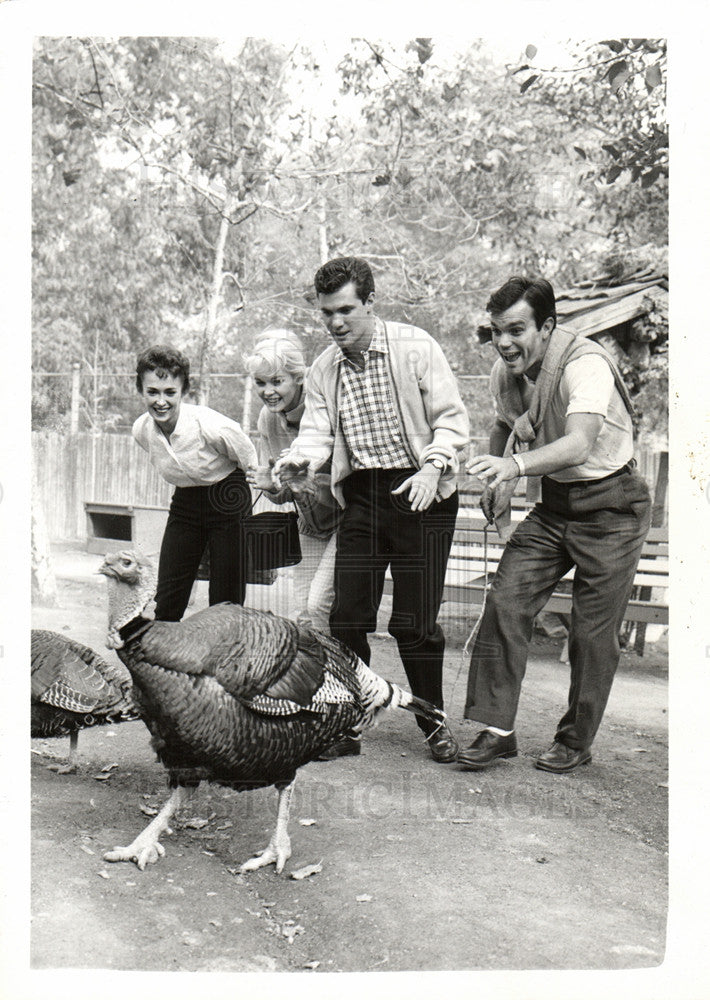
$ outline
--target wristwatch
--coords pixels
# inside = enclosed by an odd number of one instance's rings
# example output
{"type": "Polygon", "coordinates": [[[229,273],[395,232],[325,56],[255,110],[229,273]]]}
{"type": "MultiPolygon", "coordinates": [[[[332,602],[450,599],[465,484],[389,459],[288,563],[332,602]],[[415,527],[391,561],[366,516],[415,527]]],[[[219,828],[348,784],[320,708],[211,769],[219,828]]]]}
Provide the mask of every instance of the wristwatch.
{"type": "Polygon", "coordinates": [[[435,457],[427,459],[425,464],[429,464],[433,466],[438,471],[440,475],[446,470],[447,464],[444,460],[438,457],[435,457]]]}

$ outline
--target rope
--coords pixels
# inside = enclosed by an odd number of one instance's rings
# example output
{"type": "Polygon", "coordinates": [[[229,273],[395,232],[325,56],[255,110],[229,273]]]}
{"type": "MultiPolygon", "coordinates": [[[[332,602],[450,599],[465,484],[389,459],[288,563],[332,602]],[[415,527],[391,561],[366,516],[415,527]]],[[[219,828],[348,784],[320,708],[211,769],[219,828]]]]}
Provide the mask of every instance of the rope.
{"type": "Polygon", "coordinates": [[[487,534],[489,526],[487,522],[484,526],[484,575],[483,598],[481,607],[477,618],[463,648],[457,673],[450,691],[449,700],[450,705],[453,700],[453,695],[457,685],[461,671],[469,656],[471,647],[476,638],[479,631],[486,605],[488,589],[488,539],[487,534]]]}

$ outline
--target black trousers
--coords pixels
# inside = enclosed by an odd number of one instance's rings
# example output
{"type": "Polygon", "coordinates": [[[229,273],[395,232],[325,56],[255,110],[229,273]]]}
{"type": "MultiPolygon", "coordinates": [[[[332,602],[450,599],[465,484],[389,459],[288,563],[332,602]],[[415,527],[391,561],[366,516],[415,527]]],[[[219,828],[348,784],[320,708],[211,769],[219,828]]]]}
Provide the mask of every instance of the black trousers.
{"type": "Polygon", "coordinates": [[[610,478],[586,483],[562,484],[548,478],[542,479],[542,500],[514,532],[503,553],[489,595],[471,658],[465,717],[503,729],[513,729],[535,615],[543,609],[559,580],[574,566],[569,652],[571,672],[568,706],[557,727],[555,740],[577,750],[590,747],[601,721],[619,661],[619,634],[642,548],[650,523],[651,498],[644,479],[632,470],[610,478]]]}
{"type": "Polygon", "coordinates": [[[251,511],[251,495],[243,470],[237,468],[224,479],[209,486],[175,487],[161,546],[156,597],[156,620],[179,621],[184,614],[203,554],[209,547],[209,605],[226,601],[242,604],[245,596],[246,576],[242,534],[242,517],[251,511]]]}
{"type": "MultiPolygon", "coordinates": [[[[425,512],[412,512],[405,493],[394,497],[392,491],[417,470],[377,470],[354,471],[342,484],[346,508],[338,531],[334,581],[335,595],[330,621],[332,635],[346,644],[368,665],[371,658],[367,634],[375,631],[386,571],[390,567],[393,584],[393,607],[388,629],[395,639],[412,693],[443,709],[442,674],[445,640],[437,619],[442,597],[445,573],[458,510],[458,493],[433,505],[425,512]]],[[[418,717],[420,728],[428,734],[433,726],[418,717]]]]}

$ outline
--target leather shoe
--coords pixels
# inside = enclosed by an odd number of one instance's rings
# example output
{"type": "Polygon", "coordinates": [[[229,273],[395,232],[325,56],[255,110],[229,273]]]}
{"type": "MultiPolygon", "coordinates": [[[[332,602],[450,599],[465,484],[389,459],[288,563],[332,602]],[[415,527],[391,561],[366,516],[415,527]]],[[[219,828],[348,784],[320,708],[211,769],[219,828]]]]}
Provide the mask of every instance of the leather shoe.
{"type": "Polygon", "coordinates": [[[536,768],[555,773],[562,773],[570,771],[580,765],[591,763],[592,758],[589,749],[574,749],[555,741],[550,748],[539,756],[535,764],[536,768]]]}
{"type": "Polygon", "coordinates": [[[361,751],[361,740],[356,738],[345,736],[331,745],[319,754],[315,759],[319,761],[326,761],[334,759],[338,757],[352,755],[360,755],[361,751]]]}
{"type": "Polygon", "coordinates": [[[459,749],[458,744],[445,723],[441,727],[429,734],[426,738],[432,758],[435,762],[442,763],[449,763],[456,760],[459,749]]]}
{"type": "Polygon", "coordinates": [[[465,770],[480,770],[492,764],[495,760],[509,758],[517,756],[517,745],[515,733],[505,736],[498,735],[485,728],[476,738],[469,747],[459,752],[457,760],[463,765],[465,770]]]}

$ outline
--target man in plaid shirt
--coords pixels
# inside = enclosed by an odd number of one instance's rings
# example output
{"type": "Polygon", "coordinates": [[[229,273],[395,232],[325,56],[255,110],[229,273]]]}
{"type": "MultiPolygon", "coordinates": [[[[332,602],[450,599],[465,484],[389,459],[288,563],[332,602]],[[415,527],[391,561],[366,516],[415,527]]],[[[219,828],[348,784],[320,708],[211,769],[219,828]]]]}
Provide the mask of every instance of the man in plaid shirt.
{"type": "MultiPolygon", "coordinates": [[[[308,487],[308,479],[326,460],[331,459],[331,489],[345,511],[338,533],[335,573],[335,598],[330,620],[331,634],[349,646],[366,664],[371,659],[367,633],[374,632],[388,566],[393,581],[393,600],[389,631],[396,641],[412,693],[443,709],[442,674],[445,639],[437,619],[458,507],[455,476],[469,437],[468,419],[454,376],[438,344],[427,332],[409,325],[383,321],[374,315],[374,282],[368,263],[357,257],[329,260],[314,276],[320,310],[333,342],[313,363],[306,382],[306,405],[299,432],[288,453],[274,467],[275,478],[295,490],[308,487]]],[[[435,731],[431,723],[417,717],[434,760],[445,764],[455,760],[459,748],[447,727],[435,731]]],[[[360,742],[349,737],[335,745],[327,756],[360,753],[360,742]]]]}

